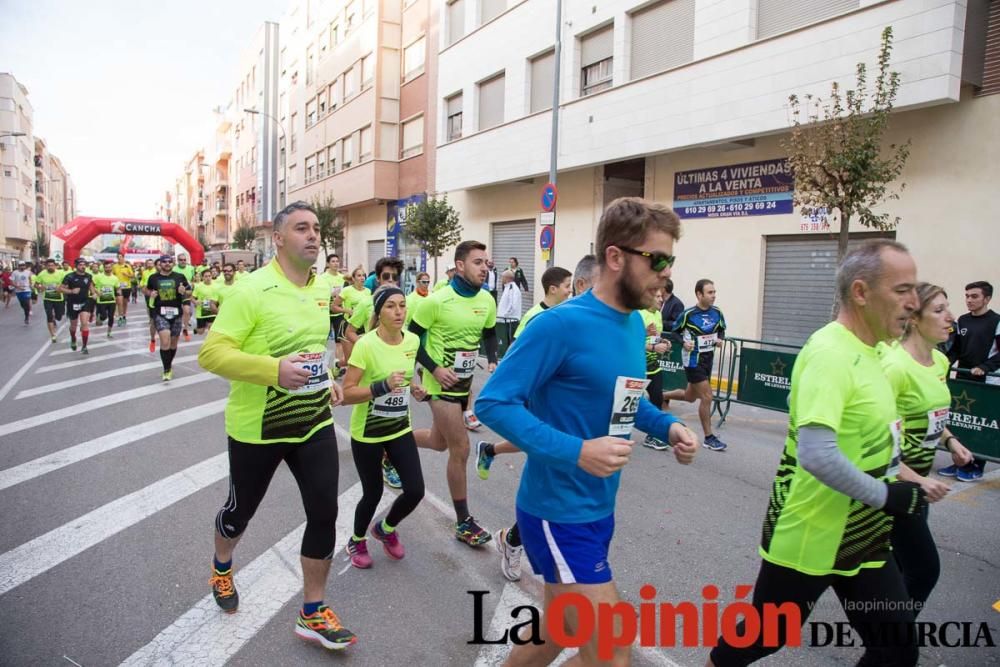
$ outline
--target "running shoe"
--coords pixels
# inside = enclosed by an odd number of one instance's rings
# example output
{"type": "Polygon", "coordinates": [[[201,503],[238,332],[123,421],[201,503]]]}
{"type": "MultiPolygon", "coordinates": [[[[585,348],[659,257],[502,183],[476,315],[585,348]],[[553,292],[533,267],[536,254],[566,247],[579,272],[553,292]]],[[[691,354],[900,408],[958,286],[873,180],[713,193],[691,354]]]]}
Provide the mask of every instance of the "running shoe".
{"type": "Polygon", "coordinates": [[[164,382],[169,381],[173,379],[173,375],[172,370],[168,371],[164,371],[162,375],[162,379],[164,382]]]}
{"type": "Polygon", "coordinates": [[[186,341],[190,341],[191,339],[190,333],[185,329],[183,332],[184,340],[186,341]]]}
{"type": "Polygon", "coordinates": [[[464,423],[466,428],[471,431],[478,431],[482,425],[474,413],[470,412],[464,412],[463,417],[464,423]]]}
{"type": "Polygon", "coordinates": [[[494,535],[494,542],[497,550],[500,556],[500,565],[503,576],[508,580],[514,582],[519,581],[521,577],[521,567],[520,562],[523,551],[523,546],[511,546],[507,541],[508,529],[501,529],[494,535]]]}
{"type": "Polygon", "coordinates": [[[983,476],[983,471],[976,465],[964,467],[958,470],[956,477],[959,481],[968,482],[974,482],[980,480],[983,476]]]}
{"type": "Polygon", "coordinates": [[[368,552],[367,547],[366,540],[356,541],[351,537],[347,542],[346,550],[350,557],[351,564],[355,567],[361,569],[367,569],[372,567],[373,562],[371,557],[368,552]]]}
{"type": "Polygon", "coordinates": [[[112,337],[113,339],[112,333],[110,330],[107,333],[107,338],[111,339],[112,337]]]}
{"type": "Polygon", "coordinates": [[[317,642],[325,648],[332,650],[342,650],[356,643],[357,639],[356,635],[342,626],[338,617],[329,607],[322,605],[316,613],[305,616],[300,609],[294,631],[297,636],[307,640],[317,642]]]}
{"type": "Polygon", "coordinates": [[[937,474],[942,476],[949,477],[956,477],[960,468],[956,465],[949,465],[949,466],[938,469],[937,474]]]}
{"type": "Polygon", "coordinates": [[[55,336],[51,336],[50,339],[52,344],[55,344],[57,341],[57,337],[55,336]]]}
{"type": "Polygon", "coordinates": [[[479,441],[476,446],[477,458],[477,469],[479,477],[483,480],[487,480],[489,477],[491,465],[495,457],[490,455],[486,452],[486,448],[490,443],[486,441],[479,441]]]}
{"type": "Polygon", "coordinates": [[[385,552],[391,559],[400,560],[405,556],[405,550],[398,537],[398,530],[395,530],[391,533],[385,533],[382,528],[381,522],[377,522],[370,531],[373,538],[382,543],[385,552]]]}
{"type": "Polygon", "coordinates": [[[155,341],[150,341],[149,346],[149,351],[150,353],[154,353],[156,349],[156,346],[155,341]]]}
{"type": "Polygon", "coordinates": [[[387,457],[383,456],[382,463],[383,482],[392,489],[400,489],[402,485],[397,471],[387,457]]]}
{"type": "Polygon", "coordinates": [[[81,350],[81,354],[84,355],[89,355],[89,351],[86,346],[83,346],[81,350]]]}
{"type": "Polygon", "coordinates": [[[647,435],[642,442],[643,446],[659,451],[668,450],[670,445],[666,442],[652,436],[647,435]]]}
{"type": "Polygon", "coordinates": [[[70,346],[71,350],[76,351],[77,349],[77,345],[75,341],[70,342],[70,346]]]}
{"type": "Polygon", "coordinates": [[[727,445],[719,439],[714,434],[705,437],[703,444],[704,447],[713,451],[724,451],[727,449],[727,445]]]}
{"type": "Polygon", "coordinates": [[[239,604],[239,597],[234,584],[232,569],[222,572],[213,568],[212,572],[213,574],[209,581],[215,601],[220,608],[225,612],[231,614],[236,612],[239,604]]]}
{"type": "Polygon", "coordinates": [[[455,525],[455,535],[456,539],[473,547],[478,547],[488,542],[492,539],[490,534],[478,524],[474,518],[470,516],[463,521],[455,525]]]}

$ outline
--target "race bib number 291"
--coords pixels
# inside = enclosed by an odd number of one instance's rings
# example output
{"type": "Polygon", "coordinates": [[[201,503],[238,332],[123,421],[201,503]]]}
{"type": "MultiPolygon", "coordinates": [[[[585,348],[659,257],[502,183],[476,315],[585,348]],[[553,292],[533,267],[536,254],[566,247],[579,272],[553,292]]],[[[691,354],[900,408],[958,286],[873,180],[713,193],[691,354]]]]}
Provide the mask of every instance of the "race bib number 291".
{"type": "Polygon", "coordinates": [[[618,376],[616,380],[612,410],[610,418],[608,434],[612,436],[626,437],[630,435],[635,423],[635,418],[641,398],[649,381],[645,379],[631,378],[622,376],[618,376]]]}

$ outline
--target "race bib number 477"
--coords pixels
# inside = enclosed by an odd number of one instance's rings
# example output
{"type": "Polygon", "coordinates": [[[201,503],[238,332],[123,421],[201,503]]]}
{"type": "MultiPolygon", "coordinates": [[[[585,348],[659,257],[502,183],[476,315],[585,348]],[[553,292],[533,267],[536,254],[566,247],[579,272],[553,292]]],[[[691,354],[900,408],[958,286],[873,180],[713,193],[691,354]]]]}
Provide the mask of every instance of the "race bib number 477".
{"type": "Polygon", "coordinates": [[[635,418],[641,398],[649,381],[645,379],[631,378],[622,376],[618,376],[616,380],[613,403],[610,419],[608,434],[613,436],[626,437],[630,435],[635,423],[635,418]]]}

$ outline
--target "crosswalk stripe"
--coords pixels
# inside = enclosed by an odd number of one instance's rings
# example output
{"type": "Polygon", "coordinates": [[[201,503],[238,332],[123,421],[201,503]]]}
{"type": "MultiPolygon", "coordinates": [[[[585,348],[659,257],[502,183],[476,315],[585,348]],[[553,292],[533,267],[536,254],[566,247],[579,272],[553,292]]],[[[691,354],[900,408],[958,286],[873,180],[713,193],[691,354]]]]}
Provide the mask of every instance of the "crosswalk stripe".
{"type": "Polygon", "coordinates": [[[221,399],[200,406],[171,414],[107,434],[54,453],[35,459],[0,472],[0,490],[22,483],[72,464],[117,448],[216,414],[224,410],[227,399],[221,399]]]}
{"type": "MultiPolygon", "coordinates": [[[[40,348],[7,382],[0,390],[0,400],[4,399],[13,387],[52,343],[46,341],[40,348]]],[[[57,331],[57,335],[62,330],[61,326],[57,331]]]]}
{"type": "MultiPolygon", "coordinates": [[[[117,368],[46,385],[24,390],[18,393],[14,400],[35,396],[114,377],[136,373],[146,370],[157,368],[162,368],[162,361],[146,362],[117,368]]],[[[173,363],[177,364],[197,360],[198,354],[173,358],[173,363]]]]}
{"type": "Polygon", "coordinates": [[[0,595],[9,591],[142,520],[225,477],[228,473],[228,453],[222,453],[109,503],[51,531],[0,555],[0,595]]]}
{"type": "MultiPolygon", "coordinates": [[[[121,351],[98,355],[92,355],[86,358],[44,366],[37,369],[35,373],[42,373],[95,363],[110,359],[143,354],[149,355],[148,342],[141,345],[132,345],[121,351]]],[[[111,345],[116,345],[123,347],[119,342],[114,341],[105,343],[97,343],[88,345],[88,349],[92,351],[101,347],[111,345]]],[[[186,347],[199,346],[204,342],[199,340],[184,342],[178,342],[178,349],[186,347]]],[[[79,356],[80,352],[69,349],[54,352],[51,356],[62,354],[75,354],[79,356]]]]}
{"type": "Polygon", "coordinates": [[[143,387],[123,391],[86,401],[74,404],[55,410],[5,424],[0,425],[0,437],[2,437],[68,417],[80,417],[89,411],[108,407],[114,404],[192,385],[198,383],[217,378],[214,374],[206,373],[199,373],[194,375],[178,379],[168,383],[160,382],[143,387]]]}
{"type": "MultiPolygon", "coordinates": [[[[304,522],[263,554],[235,573],[235,577],[240,596],[240,611],[232,616],[220,612],[210,593],[147,644],[122,662],[126,666],[154,665],[203,664],[222,665],[234,655],[303,588],[299,552],[304,526],[304,522]]],[[[342,552],[353,529],[353,508],[362,495],[359,481],[342,493],[338,499],[339,512],[336,527],[336,553],[342,552]]],[[[396,495],[385,494],[375,514],[385,511],[396,495]]]]}

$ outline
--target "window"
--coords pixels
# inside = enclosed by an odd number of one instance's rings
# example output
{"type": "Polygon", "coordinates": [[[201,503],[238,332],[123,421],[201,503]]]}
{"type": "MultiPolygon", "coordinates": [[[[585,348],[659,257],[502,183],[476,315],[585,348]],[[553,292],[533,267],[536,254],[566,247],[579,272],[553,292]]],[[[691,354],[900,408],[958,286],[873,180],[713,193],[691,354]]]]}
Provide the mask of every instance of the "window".
{"type": "Polygon", "coordinates": [[[637,12],[631,16],[632,35],[630,80],[636,79],[669,69],[692,61],[694,56],[694,20],[695,0],[666,0],[637,12]],[[670,39],[664,39],[664,35],[671,35],[670,39]]]}
{"type": "Polygon", "coordinates": [[[404,80],[408,80],[424,72],[425,53],[425,38],[422,37],[404,49],[404,63],[403,61],[404,80]]]}
{"type": "Polygon", "coordinates": [[[309,184],[314,179],[315,175],[315,156],[310,156],[305,158],[305,184],[309,184]]]}
{"type": "Polygon", "coordinates": [[[507,0],[479,0],[480,4],[480,26],[498,16],[506,10],[507,0]]]}
{"type": "Polygon", "coordinates": [[[462,133],[463,95],[460,93],[451,97],[446,100],[446,124],[446,135],[448,142],[462,137],[462,133]]]}
{"type": "Polygon", "coordinates": [[[321,92],[317,98],[318,114],[318,118],[322,118],[326,114],[328,93],[328,89],[324,88],[321,92]]]}
{"type": "Polygon", "coordinates": [[[349,0],[345,8],[345,34],[349,32],[356,27],[355,23],[356,17],[356,0],[349,0]]]}
{"type": "Polygon", "coordinates": [[[348,168],[352,165],[353,159],[353,135],[348,135],[341,140],[342,152],[342,157],[341,162],[344,169],[348,168]]]}
{"type": "Polygon", "coordinates": [[[290,152],[295,153],[297,145],[296,144],[296,139],[295,128],[297,125],[297,113],[293,113],[291,116],[290,141],[290,152]]]}
{"type": "Polygon", "coordinates": [[[331,22],[329,29],[329,44],[332,50],[338,44],[339,40],[339,25],[335,22],[331,22]]]}
{"type": "Polygon", "coordinates": [[[609,26],[581,38],[581,86],[580,95],[585,96],[612,87],[613,43],[613,26],[609,26]]]}
{"type": "Polygon", "coordinates": [[[401,158],[405,159],[412,156],[420,154],[423,150],[423,133],[424,119],[422,115],[402,123],[402,143],[401,158]]]}
{"type": "Polygon", "coordinates": [[[336,109],[340,102],[341,83],[338,77],[329,87],[330,105],[331,110],[336,109]]]}
{"type": "Polygon", "coordinates": [[[316,100],[310,99],[306,104],[306,128],[311,127],[316,121],[316,100]]]}
{"type": "Polygon", "coordinates": [[[374,54],[369,54],[362,59],[361,64],[362,88],[366,87],[372,83],[374,78],[374,54]]]}
{"type": "Polygon", "coordinates": [[[555,55],[554,50],[536,57],[530,61],[530,91],[529,112],[532,113],[551,108],[553,96],[555,55]]]}
{"type": "Polygon", "coordinates": [[[344,88],[343,99],[345,102],[355,94],[355,74],[353,66],[352,68],[346,71],[343,76],[343,90],[344,88]]]}
{"type": "Polygon", "coordinates": [[[504,93],[505,77],[503,73],[479,84],[479,131],[484,130],[502,123],[504,119],[504,93]]]}
{"type": "Polygon", "coordinates": [[[7,177],[13,177],[13,173],[11,169],[4,169],[4,176],[7,177]]]}
{"type": "Polygon", "coordinates": [[[338,147],[335,142],[328,147],[328,166],[329,174],[332,175],[336,172],[337,156],[337,151],[338,147]]]}
{"type": "Polygon", "coordinates": [[[464,36],[465,24],[465,0],[453,0],[447,7],[447,25],[448,44],[452,44],[460,39],[464,36]]]}
{"type": "Polygon", "coordinates": [[[370,125],[369,127],[362,128],[360,132],[360,152],[359,161],[364,162],[372,157],[372,129],[370,125]]]}
{"type": "Polygon", "coordinates": [[[306,85],[310,85],[313,83],[314,69],[314,61],[313,46],[311,45],[306,48],[306,85]]]}
{"type": "Polygon", "coordinates": [[[757,0],[757,38],[762,39],[791,30],[858,8],[860,4],[859,0],[827,0],[823,2],[802,2],[798,0],[757,0]]]}

